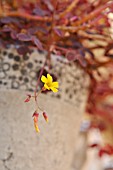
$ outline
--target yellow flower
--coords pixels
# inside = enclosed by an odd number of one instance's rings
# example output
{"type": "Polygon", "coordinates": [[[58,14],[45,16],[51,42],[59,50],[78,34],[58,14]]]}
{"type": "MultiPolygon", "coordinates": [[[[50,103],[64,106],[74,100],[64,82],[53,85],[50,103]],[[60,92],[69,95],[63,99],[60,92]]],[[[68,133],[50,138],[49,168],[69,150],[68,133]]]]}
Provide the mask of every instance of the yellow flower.
{"type": "Polygon", "coordinates": [[[53,79],[51,75],[49,74],[47,74],[47,79],[46,77],[42,75],[41,80],[44,84],[44,88],[48,90],[52,90],[54,93],[59,91],[58,90],[57,88],[59,87],[59,86],[58,82],[53,82],[53,79]]]}

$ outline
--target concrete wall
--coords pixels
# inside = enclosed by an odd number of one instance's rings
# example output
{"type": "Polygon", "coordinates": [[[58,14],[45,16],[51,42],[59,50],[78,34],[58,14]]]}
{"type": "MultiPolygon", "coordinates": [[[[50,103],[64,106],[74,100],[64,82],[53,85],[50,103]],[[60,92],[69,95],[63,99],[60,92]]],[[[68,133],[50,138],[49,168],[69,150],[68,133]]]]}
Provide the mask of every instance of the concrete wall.
{"type": "Polygon", "coordinates": [[[16,61],[17,56],[16,51],[11,49],[7,51],[1,51],[0,60],[0,125],[0,170],[56,170],[80,170],[81,165],[84,161],[85,151],[85,137],[79,134],[79,129],[82,116],[84,112],[85,104],[87,96],[87,90],[88,80],[83,71],[77,66],[72,65],[68,65],[64,68],[65,63],[63,64],[57,65],[53,58],[53,63],[55,67],[54,73],[59,77],[60,89],[58,94],[54,95],[51,93],[41,95],[38,102],[43,109],[47,112],[49,119],[48,125],[40,114],[39,124],[41,133],[37,134],[34,129],[32,117],[34,110],[34,104],[32,101],[29,103],[23,103],[27,93],[33,93],[28,91],[30,88],[34,88],[36,83],[35,78],[29,76],[31,72],[36,73],[40,67],[39,62],[34,62],[36,58],[40,61],[44,61],[44,54],[40,54],[35,52],[30,57],[28,60],[22,59],[21,64],[16,61]],[[22,74],[22,60],[27,71],[26,74],[22,74]],[[33,67],[27,69],[28,62],[33,60],[33,67]],[[19,65],[19,69],[14,71],[14,64],[19,65]],[[29,79],[28,83],[24,81],[25,77],[29,79]],[[19,86],[14,87],[15,81],[19,86]],[[19,77],[22,76],[22,79],[19,83],[19,77]],[[31,80],[35,83],[32,85],[31,80]]]}

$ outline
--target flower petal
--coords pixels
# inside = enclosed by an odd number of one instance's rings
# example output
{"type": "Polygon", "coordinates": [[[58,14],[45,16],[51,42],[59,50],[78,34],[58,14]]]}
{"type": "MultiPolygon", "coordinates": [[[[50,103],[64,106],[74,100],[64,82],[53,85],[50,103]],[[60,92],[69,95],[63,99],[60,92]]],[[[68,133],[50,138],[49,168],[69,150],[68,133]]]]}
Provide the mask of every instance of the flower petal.
{"type": "Polygon", "coordinates": [[[49,81],[51,83],[53,80],[51,75],[49,74],[47,74],[48,83],[49,81]]]}
{"type": "Polygon", "coordinates": [[[52,87],[58,88],[59,86],[58,82],[53,82],[52,85],[52,87]]]}
{"type": "Polygon", "coordinates": [[[53,87],[51,87],[51,89],[54,93],[58,92],[58,89],[57,89],[53,87]]]}
{"type": "Polygon", "coordinates": [[[47,84],[44,84],[45,89],[46,89],[50,90],[50,86],[49,88],[47,84]]]}
{"type": "Polygon", "coordinates": [[[44,83],[47,83],[47,78],[46,77],[42,75],[41,77],[41,81],[44,83]]]}

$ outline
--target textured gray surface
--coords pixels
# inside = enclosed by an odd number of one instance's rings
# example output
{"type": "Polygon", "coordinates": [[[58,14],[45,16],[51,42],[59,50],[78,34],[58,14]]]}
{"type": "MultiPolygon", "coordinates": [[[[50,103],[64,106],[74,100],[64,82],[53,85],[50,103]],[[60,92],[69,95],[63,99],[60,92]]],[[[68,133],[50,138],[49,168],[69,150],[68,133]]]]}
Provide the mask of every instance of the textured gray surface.
{"type": "Polygon", "coordinates": [[[42,95],[39,101],[40,105],[48,112],[49,117],[49,121],[48,125],[42,118],[40,114],[39,126],[40,126],[41,133],[39,134],[36,133],[33,126],[32,115],[34,108],[33,104],[25,104],[23,101],[25,96],[23,92],[10,90],[8,91],[0,91],[0,151],[0,170],[32,170],[30,169],[37,170],[52,170],[54,167],[54,170],[69,170],[73,169],[75,163],[77,163],[75,158],[76,150],[75,150],[78,138],[77,135],[78,135],[80,122],[84,107],[84,103],[80,103],[79,107],[75,107],[67,103],[61,102],[57,99],[53,99],[50,97],[42,95]]]}

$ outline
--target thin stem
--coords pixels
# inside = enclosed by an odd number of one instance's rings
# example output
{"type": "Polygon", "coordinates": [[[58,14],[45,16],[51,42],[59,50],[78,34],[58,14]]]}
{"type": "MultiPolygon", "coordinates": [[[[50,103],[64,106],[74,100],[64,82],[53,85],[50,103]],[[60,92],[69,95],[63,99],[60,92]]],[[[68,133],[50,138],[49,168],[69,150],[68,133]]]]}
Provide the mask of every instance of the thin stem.
{"type": "Polygon", "coordinates": [[[75,22],[75,26],[78,26],[84,23],[89,21],[90,20],[94,18],[98,15],[104,10],[107,8],[112,6],[113,4],[113,2],[111,3],[106,4],[95,10],[90,13],[91,14],[84,17],[80,20],[75,22]]]}
{"type": "Polygon", "coordinates": [[[0,2],[0,15],[2,15],[3,11],[3,5],[1,0],[0,2]]]}
{"type": "Polygon", "coordinates": [[[52,23],[50,31],[49,42],[49,47],[48,52],[44,65],[41,70],[39,76],[36,86],[35,92],[34,93],[36,104],[38,104],[37,101],[37,94],[36,96],[37,91],[41,76],[42,76],[46,63],[48,64],[48,65],[50,69],[50,65],[51,57],[50,59],[51,50],[51,46],[53,43],[54,39],[53,32],[52,33],[54,26],[54,18],[55,12],[54,10],[52,17],[52,23]],[[49,64],[48,62],[49,60],[49,64]]]}
{"type": "Polygon", "coordinates": [[[31,15],[24,12],[18,11],[11,11],[13,12],[8,12],[3,15],[8,16],[17,17],[24,18],[29,20],[42,21],[51,21],[51,17],[44,17],[31,15]]]}
{"type": "Polygon", "coordinates": [[[63,17],[68,13],[73,10],[73,7],[74,9],[76,5],[79,1],[80,0],[75,0],[69,5],[71,6],[67,6],[69,7],[65,9],[67,10],[64,10],[61,14],[60,12],[59,17],[63,17]]]}
{"type": "MultiPolygon", "coordinates": [[[[36,86],[34,93],[36,103],[37,105],[37,97],[38,93],[37,92],[38,86],[40,82],[40,79],[43,73],[45,66],[47,62],[47,56],[46,59],[42,68],[39,75],[36,86]]],[[[42,93],[42,90],[41,91],[42,93]]],[[[39,90],[39,92],[40,92],[40,91],[39,90]]]]}
{"type": "Polygon", "coordinates": [[[37,98],[41,93],[42,92],[42,88],[39,92],[38,90],[38,93],[35,93],[35,94],[34,98],[35,96],[36,107],[37,113],[39,108],[40,109],[38,105],[37,98]]]}
{"type": "Polygon", "coordinates": [[[39,110],[43,112],[45,111],[38,106],[39,110]]]}

